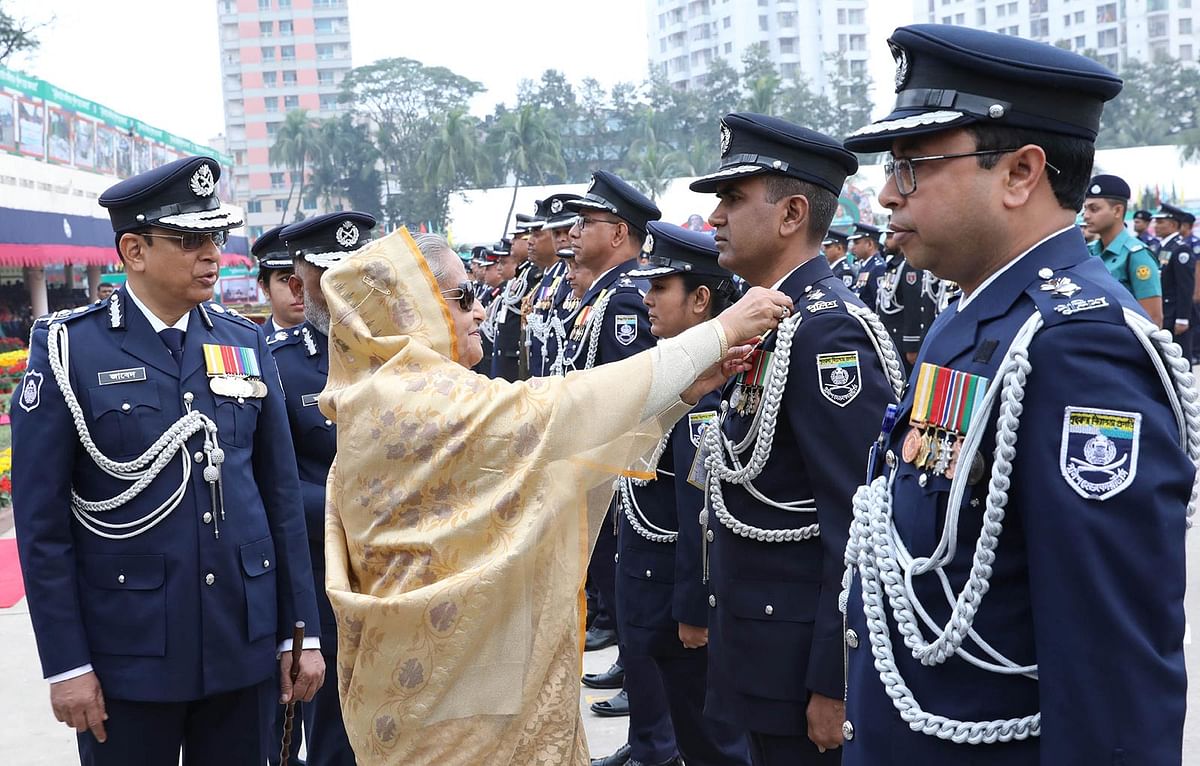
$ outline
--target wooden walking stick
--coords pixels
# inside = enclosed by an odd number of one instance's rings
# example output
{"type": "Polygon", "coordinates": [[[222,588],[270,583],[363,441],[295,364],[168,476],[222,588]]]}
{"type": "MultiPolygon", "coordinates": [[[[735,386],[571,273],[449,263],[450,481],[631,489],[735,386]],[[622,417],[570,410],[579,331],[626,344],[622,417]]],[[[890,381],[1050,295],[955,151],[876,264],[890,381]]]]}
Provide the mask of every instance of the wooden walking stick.
{"type": "MultiPolygon", "coordinates": [[[[299,675],[305,624],[303,621],[296,621],[293,633],[293,645],[291,649],[292,660],[289,675],[294,695],[294,688],[299,675]]],[[[281,745],[280,760],[281,766],[287,766],[289,760],[295,710],[295,703],[294,699],[286,704],[283,736],[281,745]]]]}

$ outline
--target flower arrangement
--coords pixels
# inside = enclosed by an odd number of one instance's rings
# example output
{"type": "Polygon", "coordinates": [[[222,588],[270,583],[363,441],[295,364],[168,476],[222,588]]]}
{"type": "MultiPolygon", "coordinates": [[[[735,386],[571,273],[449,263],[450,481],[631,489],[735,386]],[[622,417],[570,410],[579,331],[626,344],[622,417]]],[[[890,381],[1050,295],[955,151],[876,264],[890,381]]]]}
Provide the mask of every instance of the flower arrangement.
{"type": "Polygon", "coordinates": [[[11,506],[12,488],[11,474],[12,456],[12,451],[10,447],[0,451],[0,506],[11,506]]]}
{"type": "Polygon", "coordinates": [[[29,353],[28,349],[18,349],[0,353],[0,376],[11,378],[18,377],[24,374],[27,366],[29,353]]]}

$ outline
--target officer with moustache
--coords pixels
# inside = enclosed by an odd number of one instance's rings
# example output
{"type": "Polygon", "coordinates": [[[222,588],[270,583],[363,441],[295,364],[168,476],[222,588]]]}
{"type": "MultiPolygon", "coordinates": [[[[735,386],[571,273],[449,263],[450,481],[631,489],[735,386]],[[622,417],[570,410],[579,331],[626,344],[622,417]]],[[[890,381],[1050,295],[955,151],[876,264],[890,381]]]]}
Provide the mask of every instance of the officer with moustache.
{"type": "Polygon", "coordinates": [[[570,247],[569,232],[575,220],[575,214],[565,207],[566,203],[580,198],[578,194],[558,193],[538,202],[537,215],[545,219],[543,224],[530,238],[530,256],[543,271],[541,278],[531,290],[526,318],[526,341],[528,352],[530,376],[541,377],[552,374],[561,374],[562,326],[562,305],[569,291],[565,278],[566,265],[558,256],[559,252],[570,247]]]}
{"type": "Polygon", "coordinates": [[[1192,215],[1177,206],[1163,203],[1154,215],[1155,230],[1160,240],[1160,249],[1163,328],[1172,332],[1187,358],[1191,359],[1191,336],[1189,332],[1196,278],[1196,263],[1193,248],[1179,233],[1180,224],[1192,215]]]}
{"type": "Polygon", "coordinates": [[[857,492],[848,544],[845,648],[848,667],[844,760],[847,766],[1180,763],[1187,691],[1184,658],[1185,532],[1200,442],[1194,381],[1171,336],[1146,319],[1134,299],[1087,249],[1074,219],[1086,196],[1103,105],[1120,92],[1121,79],[1091,59],[1043,43],[966,28],[932,24],[901,27],[888,41],[898,66],[894,112],[849,136],[846,147],[862,153],[890,152],[879,202],[890,209],[899,245],[911,262],[959,285],[962,293],[933,323],[900,409],[885,419],[872,455],[869,485],[857,492]]]}
{"type": "Polygon", "coordinates": [[[284,226],[278,226],[266,232],[257,239],[251,249],[252,255],[257,258],[259,267],[258,282],[262,290],[266,295],[272,312],[262,326],[264,334],[268,339],[278,331],[295,327],[304,321],[303,304],[296,301],[288,282],[293,272],[292,260],[279,236],[284,226]]]}
{"type": "Polygon", "coordinates": [[[258,326],[211,301],[228,230],[243,224],[243,213],[215,196],[221,167],[208,157],[188,157],[123,181],[103,192],[98,203],[108,210],[127,283],[99,304],[42,317],[33,328],[28,369],[12,400],[14,520],[31,618],[55,716],[76,730],[81,764],[171,766],[183,762],[261,765],[278,745],[270,736],[279,703],[311,699],[324,678],[320,633],[295,460],[278,373],[258,326]],[[297,685],[290,684],[293,628],[298,619],[307,626],[297,685]]]}
{"type": "Polygon", "coordinates": [[[493,321],[495,336],[491,373],[491,378],[501,378],[511,382],[523,378],[520,367],[521,353],[524,342],[522,323],[522,309],[525,299],[532,287],[541,277],[541,271],[528,258],[532,234],[545,222],[531,215],[517,214],[512,255],[516,262],[515,274],[506,282],[499,298],[493,321]]]}
{"type": "Polygon", "coordinates": [[[834,276],[841,280],[846,287],[853,290],[858,278],[856,267],[847,256],[847,251],[849,239],[845,232],[835,229],[830,229],[821,243],[824,255],[834,276]]]}
{"type": "Polygon", "coordinates": [[[331,213],[291,224],[280,233],[294,262],[295,274],[291,284],[296,297],[304,302],[306,322],[291,331],[278,333],[269,344],[286,394],[288,418],[296,454],[323,639],[321,650],[327,667],[328,683],[303,709],[308,766],[350,766],[356,762],[345,732],[338,695],[337,670],[337,625],[324,585],[325,486],[336,451],[336,425],[319,411],[316,400],[325,386],[329,368],[328,339],[331,319],[319,282],[325,270],[365,244],[376,221],[370,214],[351,211],[331,213]]]}
{"type": "Polygon", "coordinates": [[[859,167],[856,158],[832,138],[770,116],[737,112],[721,120],[721,167],[692,183],[691,190],[718,195],[719,203],[710,216],[722,265],[756,286],[774,287],[793,299],[796,311],[752,353],[751,370],[739,374],[723,393],[720,429],[709,430],[705,443],[707,572],[710,584],[709,665],[706,715],[748,730],[755,766],[838,763],[843,721],[842,616],[838,608],[851,497],[865,472],[867,450],[878,431],[878,418],[903,385],[900,362],[884,328],[820,255],[819,248],[834,215],[843,182],[859,167]]]}

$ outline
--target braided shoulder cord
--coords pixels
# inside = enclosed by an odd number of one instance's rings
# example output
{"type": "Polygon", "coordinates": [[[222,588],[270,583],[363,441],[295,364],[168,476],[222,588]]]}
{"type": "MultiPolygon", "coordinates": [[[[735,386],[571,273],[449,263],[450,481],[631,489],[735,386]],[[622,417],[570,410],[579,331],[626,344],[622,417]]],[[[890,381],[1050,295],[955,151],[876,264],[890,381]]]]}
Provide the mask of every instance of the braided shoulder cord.
{"type": "Polygon", "coordinates": [[[848,311],[862,326],[875,349],[897,402],[902,398],[906,383],[901,362],[891,337],[876,314],[869,309],[847,304],[848,311]]]}
{"type": "MultiPolygon", "coordinates": [[[[1002,392],[997,424],[995,455],[983,523],[972,564],[971,575],[958,598],[948,625],[932,643],[924,643],[909,606],[916,605],[927,625],[933,623],[914,594],[912,575],[936,570],[949,599],[951,590],[942,568],[953,556],[952,545],[939,557],[947,537],[945,527],[938,551],[926,560],[909,558],[892,521],[891,486],[896,474],[878,478],[857,491],[853,499],[854,515],[845,556],[847,567],[838,604],[845,613],[854,567],[860,571],[864,614],[870,634],[871,649],[885,690],[903,719],[915,731],[960,743],[978,744],[1019,739],[1040,735],[1040,712],[1018,718],[966,723],[926,712],[919,705],[897,669],[882,598],[886,592],[898,627],[914,657],[926,665],[940,664],[953,653],[982,668],[1001,673],[1020,673],[1036,678],[1037,665],[1020,667],[998,654],[970,629],[981,601],[985,595],[1003,519],[1026,380],[1031,368],[1027,352],[1033,336],[1043,323],[1036,313],[1021,330],[1001,365],[1002,392]],[[964,635],[970,635],[984,650],[1003,663],[999,666],[981,662],[961,650],[964,635]]],[[[1125,321],[1145,348],[1162,379],[1180,426],[1181,442],[1193,464],[1200,464],[1200,409],[1189,364],[1169,334],[1129,311],[1125,321]]],[[[952,486],[945,526],[957,525],[964,486],[952,486]]],[[[963,448],[964,459],[971,459],[978,450],[981,429],[976,427],[963,448]]],[[[1200,483],[1194,478],[1187,511],[1189,522],[1200,494],[1200,483]]],[[[986,401],[980,412],[989,413],[992,404],[986,401]]],[[[961,484],[961,473],[951,484],[961,484]]]]}
{"type": "Polygon", "coordinates": [[[192,473],[186,442],[193,435],[203,432],[205,439],[204,451],[209,460],[203,475],[212,486],[220,480],[220,466],[224,461],[224,452],[216,443],[217,425],[202,412],[190,410],[190,398],[186,398],[188,411],[138,457],[124,462],[112,460],[102,453],[91,437],[82,409],[72,388],[69,376],[69,335],[64,324],[51,325],[48,335],[48,354],[52,373],[64,399],[85,452],[102,471],[119,480],[134,484],[114,497],[98,501],[86,500],[71,488],[71,512],[83,526],[96,535],[110,539],[127,539],[144,533],[165,519],[182,501],[192,473]],[[181,483],[159,506],[139,519],[123,523],[112,523],[101,520],[97,514],[115,510],[130,502],[154,481],[176,454],[180,456],[183,466],[181,483]]]}

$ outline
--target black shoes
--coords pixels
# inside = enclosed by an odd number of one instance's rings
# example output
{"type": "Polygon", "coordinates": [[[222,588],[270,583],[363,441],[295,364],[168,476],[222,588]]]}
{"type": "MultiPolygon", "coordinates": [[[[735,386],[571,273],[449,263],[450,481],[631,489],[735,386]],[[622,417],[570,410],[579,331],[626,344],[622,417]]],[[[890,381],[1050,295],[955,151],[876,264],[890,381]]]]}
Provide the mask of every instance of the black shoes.
{"type": "Polygon", "coordinates": [[[588,629],[585,638],[584,651],[595,651],[617,644],[617,632],[612,629],[605,629],[592,627],[588,629]]]}
{"type": "Polygon", "coordinates": [[[622,688],[624,679],[624,670],[619,664],[613,663],[609,669],[601,673],[593,674],[583,674],[581,681],[584,686],[595,689],[618,689],[622,688]]]}
{"type": "Polygon", "coordinates": [[[677,756],[658,764],[649,764],[639,760],[631,759],[631,748],[629,744],[624,744],[613,753],[605,757],[591,759],[590,766],[684,766],[681,757],[677,756]]]}
{"type": "Polygon", "coordinates": [[[658,764],[648,764],[639,760],[631,759],[626,762],[626,766],[684,766],[684,762],[680,756],[676,756],[658,764]]]}
{"type": "Polygon", "coordinates": [[[623,690],[609,699],[595,702],[590,705],[590,710],[595,714],[602,717],[620,717],[629,715],[629,706],[627,693],[623,690]]]}

